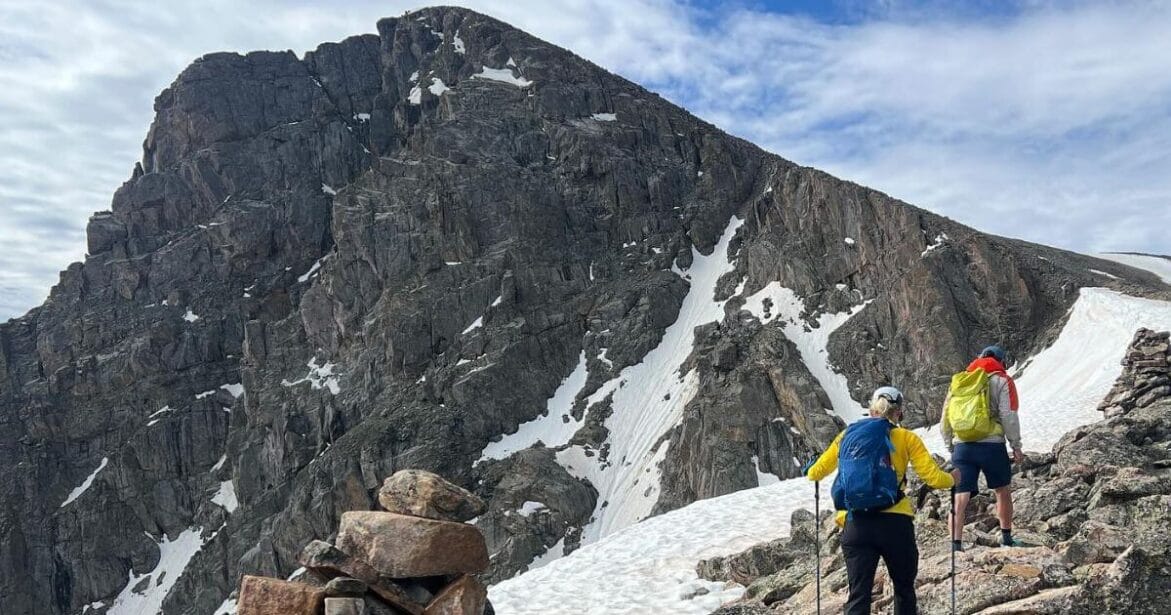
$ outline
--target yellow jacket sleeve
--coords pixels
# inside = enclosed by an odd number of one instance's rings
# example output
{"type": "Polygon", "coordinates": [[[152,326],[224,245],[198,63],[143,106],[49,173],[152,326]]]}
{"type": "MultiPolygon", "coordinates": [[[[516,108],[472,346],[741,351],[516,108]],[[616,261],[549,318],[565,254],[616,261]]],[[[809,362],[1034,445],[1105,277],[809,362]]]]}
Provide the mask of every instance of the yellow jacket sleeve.
{"type": "Polygon", "coordinates": [[[937,489],[946,489],[954,486],[954,481],[951,475],[940,468],[936,463],[918,435],[907,429],[905,437],[909,459],[916,473],[931,487],[937,489]]]}
{"type": "Polygon", "coordinates": [[[839,444],[844,432],[842,432],[834,439],[830,445],[810,468],[807,472],[807,477],[813,481],[819,481],[825,478],[836,470],[838,465],[839,444]]]}

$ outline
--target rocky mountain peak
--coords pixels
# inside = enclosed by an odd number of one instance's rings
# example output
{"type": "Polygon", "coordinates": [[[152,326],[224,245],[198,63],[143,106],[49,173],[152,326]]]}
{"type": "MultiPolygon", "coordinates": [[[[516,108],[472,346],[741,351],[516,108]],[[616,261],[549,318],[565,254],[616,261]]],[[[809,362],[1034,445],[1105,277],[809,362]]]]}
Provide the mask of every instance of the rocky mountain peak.
{"type": "MultiPolygon", "coordinates": [[[[209,613],[224,603],[242,574],[288,577],[305,543],[329,539],[344,511],[371,509],[382,477],[408,467],[439,473],[488,501],[477,521],[492,558],[486,581],[503,579],[658,512],[797,473],[795,461],[822,447],[874,386],[895,382],[916,400],[940,393],[944,375],[992,339],[1025,356],[1052,340],[1080,287],[1098,284],[1152,297],[1169,291],[1156,277],[1122,265],[981,233],[866,188],[796,165],[735,139],[642,88],[501,22],[463,9],[433,8],[378,22],[378,32],[324,44],[299,59],[292,52],[216,53],[193,62],[157,99],[141,162],[88,227],[89,256],[68,268],[44,305],[0,327],[0,601],[21,613],[116,615],[128,612],[209,613]]],[[[925,402],[914,420],[931,419],[925,402]]]]}

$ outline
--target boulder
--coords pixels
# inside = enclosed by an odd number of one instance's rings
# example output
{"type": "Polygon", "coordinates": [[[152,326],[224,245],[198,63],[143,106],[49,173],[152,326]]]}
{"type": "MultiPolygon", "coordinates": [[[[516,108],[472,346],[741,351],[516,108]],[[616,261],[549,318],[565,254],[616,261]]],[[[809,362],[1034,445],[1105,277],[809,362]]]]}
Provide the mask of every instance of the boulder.
{"type": "Polygon", "coordinates": [[[1171,590],[1171,559],[1166,551],[1154,551],[1133,545],[1099,575],[1092,575],[1070,603],[1070,609],[1064,612],[1070,615],[1087,615],[1103,613],[1125,613],[1129,615],[1151,615],[1167,613],[1167,597],[1171,590]]]}
{"type": "Polygon", "coordinates": [[[481,572],[487,568],[489,561],[484,538],[477,528],[467,524],[433,520],[388,512],[350,511],[342,515],[337,542],[338,548],[364,562],[382,574],[392,578],[405,578],[481,572]]]}
{"type": "Polygon", "coordinates": [[[361,597],[367,592],[367,584],[360,580],[350,577],[338,577],[329,581],[324,587],[327,597],[361,597]]]}
{"type": "Polygon", "coordinates": [[[1095,520],[1084,522],[1073,538],[1058,545],[1056,550],[1063,555],[1067,561],[1076,566],[1099,563],[1108,563],[1113,561],[1130,545],[1130,537],[1124,529],[1095,520]]]}
{"type": "Polygon", "coordinates": [[[329,597],[325,599],[324,615],[367,615],[366,603],[362,598],[348,597],[329,597]]]}
{"type": "Polygon", "coordinates": [[[795,562],[779,572],[756,580],[749,585],[746,592],[748,597],[762,602],[768,605],[784,600],[795,594],[808,584],[814,575],[813,563],[807,558],[795,562]]]}
{"type": "Polygon", "coordinates": [[[390,512],[452,522],[466,522],[486,512],[488,506],[481,498],[433,473],[421,470],[411,469],[397,472],[383,482],[378,495],[378,499],[383,508],[390,512]]]}
{"type": "Polygon", "coordinates": [[[242,577],[236,615],[318,615],[323,603],[325,594],[321,588],[269,578],[246,575],[242,577]]]}
{"type": "Polygon", "coordinates": [[[300,553],[299,562],[310,571],[329,576],[343,576],[352,578],[368,586],[369,590],[389,604],[412,615],[421,615],[425,604],[431,599],[431,593],[411,581],[400,582],[384,576],[368,565],[324,541],[313,541],[300,553]]]}
{"type": "Polygon", "coordinates": [[[1072,599],[1079,592],[1077,586],[1047,589],[1029,597],[1000,604],[980,611],[980,615],[1059,615],[1066,612],[1072,599]]]}
{"type": "Polygon", "coordinates": [[[424,615],[480,615],[484,614],[487,597],[487,590],[475,577],[463,575],[441,591],[426,608],[424,615]]]}

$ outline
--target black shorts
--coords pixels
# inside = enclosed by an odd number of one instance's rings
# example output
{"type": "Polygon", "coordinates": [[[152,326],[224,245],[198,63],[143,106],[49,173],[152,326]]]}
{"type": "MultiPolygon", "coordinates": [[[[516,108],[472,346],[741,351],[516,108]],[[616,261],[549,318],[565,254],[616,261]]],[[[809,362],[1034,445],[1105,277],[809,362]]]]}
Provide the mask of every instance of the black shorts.
{"type": "Polygon", "coordinates": [[[974,494],[978,493],[978,477],[982,471],[989,489],[995,489],[1007,486],[1011,483],[1011,463],[1005,443],[968,442],[960,442],[955,445],[951,460],[953,465],[961,471],[961,478],[955,490],[960,493],[966,492],[974,494]]]}

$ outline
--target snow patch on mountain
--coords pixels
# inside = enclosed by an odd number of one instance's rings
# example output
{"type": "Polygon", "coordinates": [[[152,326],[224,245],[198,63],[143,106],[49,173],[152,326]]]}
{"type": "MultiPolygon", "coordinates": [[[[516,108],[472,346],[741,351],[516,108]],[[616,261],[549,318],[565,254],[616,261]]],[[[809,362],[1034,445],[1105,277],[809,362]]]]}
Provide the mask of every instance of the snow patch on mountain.
{"type": "Polygon", "coordinates": [[[205,544],[200,528],[188,528],[172,540],[164,536],[158,543],[160,554],[159,563],[152,571],[136,575],[132,570],[127,584],[115,599],[106,615],[136,615],[161,612],[162,603],[191,560],[205,544]],[[140,594],[134,590],[145,580],[144,588],[140,594]]]}
{"type": "Polygon", "coordinates": [[[849,423],[859,418],[863,407],[851,397],[846,377],[836,371],[830,363],[827,349],[830,336],[838,328],[868,305],[869,301],[860,304],[845,312],[820,314],[814,322],[818,326],[814,327],[801,316],[805,306],[804,300],[793,291],[782,286],[777,282],[771,282],[759,291],[746,298],[744,309],[749,311],[765,325],[776,320],[780,325],[783,333],[797,348],[805,365],[827,394],[833,407],[829,410],[849,423]]]}
{"type": "Polygon", "coordinates": [[[335,364],[328,362],[321,365],[317,365],[317,357],[312,357],[307,364],[309,371],[307,375],[299,379],[292,381],[282,378],[281,385],[287,387],[293,387],[303,383],[308,382],[314,390],[327,389],[331,394],[336,395],[340,393],[340,386],[338,378],[334,373],[335,364]]]}
{"type": "Polygon", "coordinates": [[[496,81],[522,88],[530,86],[533,82],[526,79],[522,76],[514,75],[511,67],[516,67],[514,61],[510,58],[505,68],[497,69],[484,66],[481,72],[472,75],[472,78],[496,81]]]}
{"type": "Polygon", "coordinates": [[[212,502],[222,507],[230,514],[236,510],[238,506],[238,501],[232,480],[220,482],[220,486],[217,492],[211,499],[212,502]]]}
{"type": "Polygon", "coordinates": [[[96,469],[87,476],[81,484],[72,491],[66,499],[60,504],[59,508],[63,508],[70,504],[87,491],[91,486],[97,475],[107,466],[109,461],[108,457],[104,457],[101,461],[96,469]]]}
{"type": "Polygon", "coordinates": [[[640,614],[644,613],[705,614],[743,595],[744,587],[699,579],[694,566],[701,559],[737,552],[762,541],[785,535],[789,529],[790,511],[800,507],[813,508],[812,486],[805,480],[790,480],[769,486],[746,490],[698,502],[620,530],[567,556],[534,568],[517,577],[499,583],[490,589],[490,598],[497,612],[512,615],[566,613],[640,614]],[[690,598],[700,587],[708,593],[690,598]]]}
{"type": "Polygon", "coordinates": [[[540,441],[547,447],[557,447],[567,443],[584,422],[574,419],[570,412],[576,398],[585,384],[588,376],[586,355],[584,349],[580,354],[578,363],[574,369],[564,380],[547,403],[545,414],[520,425],[515,433],[506,435],[499,441],[490,443],[485,447],[477,464],[489,459],[503,459],[518,451],[526,449],[540,441]]]}
{"type": "Polygon", "coordinates": [[[680,375],[680,367],[689,355],[694,341],[694,329],[699,325],[722,319],[724,302],[714,299],[716,284],[720,277],[734,268],[728,252],[731,240],[744,221],[733,216],[711,254],[705,256],[693,247],[693,264],[685,273],[692,283],[675,322],[666,329],[659,345],[645,355],[640,363],[626,368],[588,397],[587,408],[612,396],[612,413],[603,423],[608,430],[608,454],[604,460],[599,451],[590,450],[584,445],[575,445],[557,453],[557,459],[574,476],[585,478],[598,490],[598,501],[592,522],[583,529],[583,544],[592,542],[646,518],[658,499],[661,479],[660,463],[666,454],[668,441],[664,436],[679,423],[685,406],[694,396],[698,388],[698,377],[694,370],[680,375]]]}

